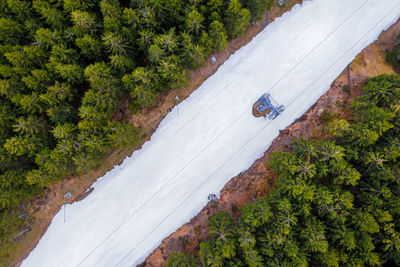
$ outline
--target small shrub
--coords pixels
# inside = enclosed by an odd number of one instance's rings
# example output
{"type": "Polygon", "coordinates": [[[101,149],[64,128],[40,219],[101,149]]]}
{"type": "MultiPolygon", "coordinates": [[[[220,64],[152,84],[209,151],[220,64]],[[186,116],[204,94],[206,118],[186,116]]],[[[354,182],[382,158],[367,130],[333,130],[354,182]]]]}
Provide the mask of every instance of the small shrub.
{"type": "Polygon", "coordinates": [[[348,85],[345,85],[345,87],[344,85],[342,89],[346,94],[351,95],[350,87],[348,85]]]}
{"type": "Polygon", "coordinates": [[[386,61],[392,65],[397,72],[399,72],[400,70],[400,34],[397,38],[396,42],[392,49],[389,51],[387,51],[386,57],[386,61]]]}
{"type": "Polygon", "coordinates": [[[234,215],[239,209],[235,204],[231,204],[231,210],[234,215]]]}
{"type": "Polygon", "coordinates": [[[188,243],[187,236],[179,236],[179,240],[181,244],[182,249],[186,250],[185,249],[189,242],[188,243]]]}
{"type": "Polygon", "coordinates": [[[334,118],[335,117],[334,114],[326,110],[324,110],[321,115],[321,119],[323,123],[327,123],[331,122],[334,118]]]}

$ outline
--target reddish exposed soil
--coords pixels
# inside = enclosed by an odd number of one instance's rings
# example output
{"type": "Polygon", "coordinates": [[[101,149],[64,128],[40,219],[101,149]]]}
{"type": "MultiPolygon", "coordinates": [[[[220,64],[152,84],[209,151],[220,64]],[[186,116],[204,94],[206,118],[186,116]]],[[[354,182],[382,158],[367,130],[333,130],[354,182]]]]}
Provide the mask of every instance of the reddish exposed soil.
{"type": "Polygon", "coordinates": [[[337,119],[348,116],[348,103],[362,93],[359,86],[366,78],[385,73],[394,73],[392,67],[385,62],[385,50],[393,46],[396,37],[400,31],[400,20],[387,31],[381,34],[378,40],[363,50],[350,65],[351,72],[350,79],[350,95],[343,90],[343,86],[348,84],[348,78],[346,70],[333,82],[330,89],[302,116],[284,130],[280,134],[273,142],[262,158],[258,159],[248,170],[233,178],[227,183],[221,192],[221,196],[214,205],[210,203],[197,215],[171,235],[163,240],[162,244],[149,256],[141,266],[164,266],[171,251],[197,252],[199,241],[207,240],[208,226],[208,221],[210,217],[220,210],[226,210],[237,218],[243,205],[259,197],[264,196],[274,187],[273,183],[276,177],[265,165],[270,154],[275,151],[286,151],[290,149],[290,144],[294,138],[302,136],[306,138],[321,138],[323,126],[321,116],[324,111],[335,114],[337,119]]]}

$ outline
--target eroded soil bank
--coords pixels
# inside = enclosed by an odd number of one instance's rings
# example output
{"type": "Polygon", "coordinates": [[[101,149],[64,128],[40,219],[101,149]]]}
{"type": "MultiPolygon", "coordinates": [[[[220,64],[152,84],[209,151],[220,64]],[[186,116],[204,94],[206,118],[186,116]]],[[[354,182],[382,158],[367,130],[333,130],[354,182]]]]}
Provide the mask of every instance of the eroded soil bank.
{"type": "Polygon", "coordinates": [[[209,217],[221,210],[226,210],[235,216],[239,215],[242,206],[256,198],[267,195],[274,186],[275,176],[265,166],[270,154],[275,151],[288,151],[293,138],[302,136],[306,138],[320,138],[322,133],[323,114],[335,114],[336,118],[346,117],[347,108],[352,99],[362,94],[359,86],[366,78],[385,73],[392,74],[395,70],[385,61],[386,50],[391,48],[400,32],[400,19],[387,31],[381,34],[378,40],[366,47],[353,61],[350,65],[350,84],[347,69],[333,82],[330,89],[301,117],[281,132],[261,158],[256,161],[248,170],[231,179],[222,190],[220,198],[214,204],[210,203],[197,215],[171,235],[163,240],[162,244],[140,265],[149,267],[158,266],[164,266],[171,251],[196,252],[199,242],[207,239],[209,217]],[[350,85],[350,95],[342,87],[346,85],[350,85]]]}
{"type": "MultiPolygon", "coordinates": [[[[27,211],[34,220],[34,222],[31,226],[32,230],[19,239],[19,243],[16,249],[10,253],[9,257],[0,261],[0,266],[19,266],[22,262],[36,246],[50,224],[53,217],[59,211],[63,204],[63,195],[67,192],[72,192],[72,197],[67,203],[79,201],[86,197],[91,192],[90,187],[96,180],[117,165],[121,164],[124,159],[142,146],[145,142],[149,140],[152,134],[157,128],[159,124],[175,104],[175,96],[179,96],[182,101],[194,91],[209,77],[215,73],[219,66],[225,62],[234,52],[252,40],[266,25],[266,18],[264,14],[262,20],[253,24],[246,32],[243,36],[230,41],[227,47],[221,52],[215,53],[208,58],[204,66],[196,70],[190,72],[190,81],[189,86],[181,90],[172,90],[163,95],[159,95],[157,101],[157,105],[142,111],[142,113],[131,115],[128,108],[129,104],[128,99],[123,103],[119,110],[121,114],[115,114],[119,117],[123,117],[140,129],[141,140],[135,146],[110,152],[105,158],[101,166],[92,171],[87,174],[67,179],[56,184],[51,185],[41,197],[24,204],[27,211]],[[212,56],[216,58],[215,62],[210,61],[212,56]]],[[[275,18],[280,16],[285,12],[291,9],[294,5],[302,2],[302,0],[291,1],[290,5],[283,9],[275,7],[269,12],[268,21],[272,22],[275,18]]]]}

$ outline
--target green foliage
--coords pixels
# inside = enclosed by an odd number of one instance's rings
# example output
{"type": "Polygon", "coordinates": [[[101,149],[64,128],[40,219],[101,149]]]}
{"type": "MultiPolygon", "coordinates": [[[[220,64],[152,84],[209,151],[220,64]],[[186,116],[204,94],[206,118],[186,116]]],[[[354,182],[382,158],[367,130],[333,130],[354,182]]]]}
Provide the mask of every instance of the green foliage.
{"type": "Polygon", "coordinates": [[[153,81],[155,77],[153,71],[146,69],[142,67],[138,67],[130,74],[126,74],[122,79],[123,84],[127,89],[131,91],[132,97],[141,104],[146,106],[152,104],[155,99],[155,90],[153,81]]]}
{"type": "Polygon", "coordinates": [[[196,44],[193,43],[193,40],[189,34],[183,33],[182,36],[183,40],[182,43],[183,47],[183,51],[181,55],[182,61],[185,65],[191,68],[196,68],[200,66],[204,63],[205,59],[205,51],[203,46],[196,44]]]}
{"type": "Polygon", "coordinates": [[[328,123],[332,121],[334,119],[335,115],[335,114],[332,113],[327,110],[324,110],[321,115],[321,119],[323,123],[328,123]]]}
{"type": "Polygon", "coordinates": [[[346,94],[351,95],[351,91],[349,86],[348,85],[344,85],[342,88],[342,89],[346,94]]]}
{"type": "Polygon", "coordinates": [[[67,11],[79,10],[86,10],[94,6],[97,1],[95,0],[62,0],[64,9],[67,11]]]}
{"type": "Polygon", "coordinates": [[[129,124],[125,124],[117,122],[112,122],[110,126],[108,127],[110,128],[109,137],[114,148],[120,148],[135,144],[138,139],[137,132],[133,125],[129,124]]]}
{"type": "Polygon", "coordinates": [[[127,53],[127,43],[121,35],[113,33],[114,32],[106,32],[102,38],[104,46],[113,54],[117,54],[124,55],[127,53]]]}
{"type": "Polygon", "coordinates": [[[365,101],[375,105],[379,107],[388,107],[392,106],[400,100],[400,77],[396,75],[379,75],[368,80],[367,84],[363,88],[365,95],[366,100],[365,101]]]}
{"type": "Polygon", "coordinates": [[[180,253],[176,253],[172,252],[170,256],[171,260],[166,265],[166,267],[191,267],[198,266],[198,264],[197,260],[189,255],[185,255],[184,253],[178,252],[180,253]]]}
{"type": "MultiPolygon", "coordinates": [[[[60,30],[65,26],[67,19],[61,10],[57,8],[53,4],[48,1],[42,0],[34,0],[33,3],[33,7],[38,14],[40,14],[46,24],[53,28],[60,30]]],[[[32,15],[36,15],[34,12],[32,15]]]]}
{"type": "MultiPolygon", "coordinates": [[[[266,197],[260,198],[244,206],[240,218],[234,223],[228,213],[223,211],[210,218],[208,242],[201,242],[199,253],[194,262],[199,261],[202,266],[309,266],[359,266],[400,265],[400,194],[399,173],[400,143],[398,139],[400,128],[397,91],[398,76],[389,76],[383,75],[368,80],[364,88],[365,96],[358,99],[352,104],[353,114],[350,123],[344,120],[334,121],[327,126],[330,140],[311,141],[301,138],[293,141],[292,152],[275,152],[270,156],[268,164],[279,176],[277,183],[278,188],[266,197]]],[[[174,266],[185,259],[193,259],[194,256],[175,254],[168,262],[169,266],[174,266]]]]}
{"type": "Polygon", "coordinates": [[[400,34],[397,38],[392,50],[387,52],[386,59],[390,64],[392,64],[396,71],[400,71],[400,34]]]}
{"type": "Polygon", "coordinates": [[[250,24],[251,14],[249,10],[245,8],[242,8],[241,2],[238,0],[231,0],[229,4],[225,14],[226,18],[225,20],[228,34],[232,37],[236,37],[240,35],[244,34],[245,31],[250,24]]]}
{"type": "Polygon", "coordinates": [[[0,256],[1,258],[6,256],[8,252],[8,251],[11,247],[15,246],[14,240],[13,240],[15,235],[17,235],[20,231],[21,227],[23,227],[24,223],[17,212],[10,212],[6,211],[1,213],[0,214],[0,256]]]}
{"type": "Polygon", "coordinates": [[[272,0],[250,0],[248,4],[248,8],[250,11],[252,15],[253,20],[260,20],[265,11],[270,10],[271,7],[273,2],[272,0]]]}
{"type": "Polygon", "coordinates": [[[150,46],[148,50],[149,60],[154,63],[158,63],[163,57],[165,53],[164,49],[160,48],[158,45],[154,44],[150,46]]]}
{"type": "Polygon", "coordinates": [[[77,10],[71,12],[71,16],[73,24],[74,32],[79,36],[81,36],[85,34],[92,34],[95,32],[97,25],[96,21],[95,16],[89,13],[84,11],[77,10]]]}
{"type": "Polygon", "coordinates": [[[214,20],[210,25],[210,37],[213,42],[213,46],[217,51],[221,51],[222,49],[226,47],[228,37],[225,29],[223,25],[220,21],[214,20]]]}
{"type": "Polygon", "coordinates": [[[202,27],[202,23],[204,20],[204,19],[203,15],[196,10],[192,10],[188,15],[187,19],[186,20],[187,27],[190,33],[191,32],[198,33],[202,27]]]}
{"type": "Polygon", "coordinates": [[[10,19],[4,18],[0,18],[0,41],[5,43],[12,44],[17,44],[23,37],[24,30],[23,29],[22,25],[21,25],[14,21],[10,19]]]}
{"type": "Polygon", "coordinates": [[[101,42],[97,39],[87,34],[83,35],[85,36],[76,39],[76,45],[79,47],[82,54],[83,55],[90,59],[94,59],[102,57],[101,56],[102,49],[101,42]]]}

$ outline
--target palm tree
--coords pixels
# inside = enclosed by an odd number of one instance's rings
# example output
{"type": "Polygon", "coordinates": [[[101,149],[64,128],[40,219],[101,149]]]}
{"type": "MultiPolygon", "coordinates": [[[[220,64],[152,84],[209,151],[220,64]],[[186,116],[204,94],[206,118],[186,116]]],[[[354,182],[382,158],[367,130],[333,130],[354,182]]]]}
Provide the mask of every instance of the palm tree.
{"type": "Polygon", "coordinates": [[[227,258],[231,258],[236,254],[235,249],[234,236],[235,238],[235,230],[234,230],[230,214],[224,211],[220,211],[210,219],[209,228],[209,232],[211,237],[213,237],[217,246],[221,251],[223,257],[227,258]]]}
{"type": "Polygon", "coordinates": [[[332,169],[332,173],[333,183],[337,185],[345,184],[350,185],[356,185],[357,181],[361,178],[361,174],[354,168],[348,163],[344,160],[341,160],[334,162],[331,167],[332,169]]]}
{"type": "Polygon", "coordinates": [[[367,83],[363,88],[363,90],[366,94],[365,98],[374,103],[378,106],[389,107],[396,104],[400,98],[400,90],[398,89],[400,85],[400,78],[396,75],[392,75],[384,74],[369,79],[367,83]]]}
{"type": "Polygon", "coordinates": [[[336,233],[335,238],[338,239],[339,242],[338,242],[340,246],[341,246],[347,250],[350,251],[356,248],[356,242],[355,233],[349,229],[345,228],[344,229],[336,233]]]}
{"type": "Polygon", "coordinates": [[[321,142],[323,143],[319,145],[318,150],[318,154],[320,155],[320,159],[323,161],[328,161],[332,159],[336,161],[337,161],[341,160],[344,156],[344,149],[341,147],[336,145],[332,142],[321,142]]]}
{"type": "Polygon", "coordinates": [[[309,162],[310,162],[311,158],[317,156],[317,152],[315,147],[313,143],[307,139],[305,139],[302,137],[293,141],[293,145],[295,150],[296,156],[300,157],[304,159],[309,162]]]}
{"type": "Polygon", "coordinates": [[[376,168],[379,168],[383,166],[383,164],[386,160],[384,159],[384,155],[378,152],[368,152],[366,156],[365,158],[364,156],[365,162],[365,164],[368,165],[372,166],[376,168]]]}
{"type": "Polygon", "coordinates": [[[103,153],[107,151],[108,147],[107,141],[106,138],[103,137],[98,135],[88,135],[90,136],[86,136],[84,140],[84,144],[87,150],[88,151],[92,153],[96,153],[98,152],[103,153]]]}
{"type": "Polygon", "coordinates": [[[260,267],[264,266],[262,257],[259,254],[258,256],[257,250],[251,249],[249,249],[246,253],[246,258],[245,256],[246,263],[247,263],[249,267],[260,267]]]}
{"type": "Polygon", "coordinates": [[[253,248],[256,243],[256,239],[255,238],[249,231],[245,230],[241,230],[239,240],[240,246],[243,250],[245,253],[249,250],[253,248]]]}
{"type": "Polygon", "coordinates": [[[270,205],[267,198],[265,196],[264,198],[260,198],[256,200],[255,205],[256,203],[256,216],[258,217],[262,224],[263,224],[267,223],[270,219],[272,215],[272,213],[270,209],[270,205]]]}
{"type": "Polygon", "coordinates": [[[270,159],[267,164],[268,167],[274,169],[274,171],[278,173],[280,177],[284,177],[291,176],[294,174],[297,168],[296,165],[296,159],[294,155],[290,153],[286,152],[279,151],[272,154],[271,153],[270,159]]]}
{"type": "Polygon", "coordinates": [[[325,230],[324,225],[320,222],[312,220],[311,220],[307,223],[307,227],[301,231],[300,236],[304,243],[303,243],[307,251],[314,253],[320,252],[321,253],[326,253],[328,250],[328,242],[325,235],[325,230]]]}
{"type": "Polygon", "coordinates": [[[17,123],[13,125],[14,131],[28,134],[29,135],[37,134],[45,128],[44,121],[38,117],[34,116],[30,115],[32,116],[25,117],[21,117],[17,119],[17,123]]]}
{"type": "Polygon", "coordinates": [[[173,52],[176,50],[177,46],[177,42],[174,30],[176,29],[172,28],[167,32],[169,33],[165,34],[159,35],[155,38],[155,42],[161,47],[169,52],[173,52]]]}
{"type": "Polygon", "coordinates": [[[85,173],[94,168],[95,167],[96,167],[98,160],[97,162],[96,157],[90,154],[82,152],[78,152],[80,153],[76,153],[76,154],[72,159],[76,169],[75,169],[78,174],[81,173],[85,173]]]}
{"type": "Polygon", "coordinates": [[[217,254],[217,249],[215,248],[215,244],[211,241],[207,241],[209,242],[204,242],[200,244],[200,248],[199,253],[200,261],[202,266],[207,266],[220,267],[224,266],[222,258],[217,254]]]}
{"type": "Polygon", "coordinates": [[[298,176],[301,178],[306,179],[313,178],[316,174],[316,168],[315,164],[313,164],[307,161],[301,161],[298,163],[297,170],[299,172],[298,176]]]}
{"type": "Polygon", "coordinates": [[[52,130],[51,131],[54,137],[58,139],[68,139],[73,137],[76,130],[76,126],[74,124],[70,123],[64,123],[66,124],[58,125],[52,130]]]}

